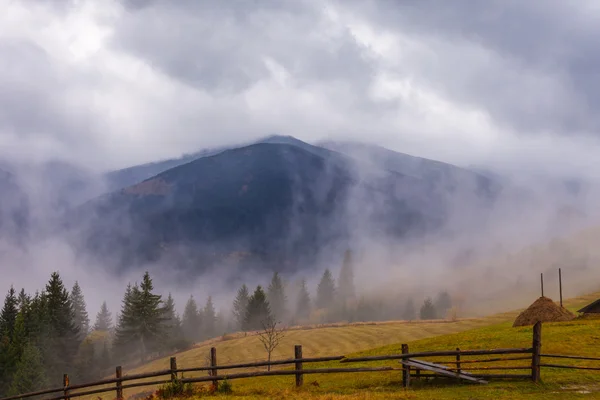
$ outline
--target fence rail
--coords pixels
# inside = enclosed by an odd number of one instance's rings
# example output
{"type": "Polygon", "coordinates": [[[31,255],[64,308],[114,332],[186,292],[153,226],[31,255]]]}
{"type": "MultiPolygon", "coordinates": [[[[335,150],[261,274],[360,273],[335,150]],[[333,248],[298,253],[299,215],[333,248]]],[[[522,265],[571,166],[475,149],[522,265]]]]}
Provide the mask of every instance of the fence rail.
{"type": "Polygon", "coordinates": [[[546,354],[541,353],[541,333],[542,325],[539,323],[534,326],[532,348],[522,348],[478,350],[466,350],[434,351],[410,353],[408,344],[402,344],[402,354],[352,358],[342,356],[302,358],[302,346],[296,345],[294,349],[294,358],[268,362],[258,362],[221,365],[217,365],[217,350],[213,347],[210,351],[210,365],[190,368],[178,368],[176,357],[170,358],[170,368],[148,373],[127,375],[123,376],[121,366],[115,368],[115,378],[106,379],[82,384],[70,385],[69,378],[65,373],[62,387],[7,397],[0,400],[17,400],[60,393],[61,394],[44,400],[65,400],[115,391],[117,400],[123,400],[123,390],[134,388],[160,385],[178,380],[184,383],[194,383],[211,382],[214,388],[218,387],[219,381],[226,380],[271,376],[295,376],[296,387],[303,386],[303,375],[316,374],[379,372],[401,371],[403,387],[409,387],[411,379],[456,378],[466,374],[470,377],[485,379],[527,379],[537,383],[540,378],[540,368],[562,368],[600,371],[600,367],[548,364],[542,363],[541,358],[555,358],[592,361],[600,361],[600,358],[568,355],[546,354]],[[334,367],[330,368],[304,369],[304,364],[338,361],[342,364],[400,360],[399,367],[388,366],[345,368],[334,367]],[[437,367],[454,374],[439,375],[434,372],[417,369],[402,364],[403,360],[432,357],[454,357],[450,360],[435,360],[437,367]],[[293,365],[294,369],[285,369],[270,371],[241,372],[219,375],[219,371],[235,369],[280,366],[293,365]],[[207,376],[178,379],[178,374],[207,371],[207,376]],[[490,365],[487,363],[503,363],[509,361],[531,361],[528,365],[490,365]],[[529,370],[529,374],[517,373],[485,373],[489,371],[522,371],[529,370]],[[137,380],[164,377],[170,378],[160,380],[126,383],[137,380]],[[499,356],[508,356],[474,359],[463,359],[463,357],[484,356],[499,356]],[[77,391],[104,385],[113,386],[83,391],[77,391]],[[463,371],[475,371],[470,374],[463,371]],[[480,367],[479,363],[486,364],[480,367]]]}

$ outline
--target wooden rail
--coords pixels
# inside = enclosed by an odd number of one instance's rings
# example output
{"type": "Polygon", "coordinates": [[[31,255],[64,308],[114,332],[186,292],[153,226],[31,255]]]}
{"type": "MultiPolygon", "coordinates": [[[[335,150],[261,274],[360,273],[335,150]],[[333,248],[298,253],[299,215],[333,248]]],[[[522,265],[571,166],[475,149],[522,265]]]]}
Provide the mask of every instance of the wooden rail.
{"type": "Polygon", "coordinates": [[[39,396],[56,395],[44,400],[69,400],[80,397],[110,392],[116,392],[116,400],[123,400],[123,390],[140,387],[161,385],[178,380],[178,374],[190,372],[208,372],[207,376],[179,379],[182,383],[194,383],[211,382],[214,388],[218,387],[219,381],[226,380],[271,376],[295,376],[295,383],[298,388],[304,384],[303,376],[309,374],[353,373],[395,371],[402,372],[402,382],[404,387],[409,387],[411,379],[447,378],[472,377],[484,379],[527,379],[537,383],[540,378],[540,367],[577,369],[595,371],[600,371],[600,367],[576,366],[549,364],[541,363],[541,357],[579,360],[600,361],[600,358],[568,355],[541,354],[541,323],[534,325],[532,347],[524,348],[477,350],[461,350],[418,352],[410,353],[408,344],[402,344],[402,354],[352,358],[342,356],[302,358],[302,346],[298,345],[294,347],[294,358],[268,362],[259,362],[218,365],[216,347],[210,349],[210,365],[190,368],[178,368],[176,357],[170,359],[169,369],[140,374],[124,375],[121,366],[115,368],[115,377],[82,384],[70,385],[69,376],[65,374],[60,388],[43,390],[4,398],[0,400],[20,400],[39,396]],[[349,363],[397,360],[401,361],[429,357],[454,357],[454,359],[437,361],[434,363],[421,361],[422,365],[435,365],[439,373],[414,368],[415,363],[411,362],[412,367],[399,363],[398,367],[386,366],[373,367],[304,369],[304,364],[337,361],[343,364],[349,363]],[[243,372],[227,374],[218,374],[222,370],[293,365],[293,369],[266,371],[243,372]],[[530,360],[530,365],[490,365],[487,363],[495,363],[530,360]],[[467,356],[518,355],[514,357],[499,357],[476,359],[465,359],[467,356]],[[516,371],[529,370],[529,374],[517,373],[485,373],[496,370],[516,371]],[[151,381],[127,383],[135,380],[168,377],[151,381]],[[115,385],[113,386],[81,391],[103,385],[115,385]],[[442,369],[449,372],[441,375],[442,369]],[[484,362],[485,366],[475,365],[484,362]],[[475,371],[470,374],[464,371],[475,371]]]}

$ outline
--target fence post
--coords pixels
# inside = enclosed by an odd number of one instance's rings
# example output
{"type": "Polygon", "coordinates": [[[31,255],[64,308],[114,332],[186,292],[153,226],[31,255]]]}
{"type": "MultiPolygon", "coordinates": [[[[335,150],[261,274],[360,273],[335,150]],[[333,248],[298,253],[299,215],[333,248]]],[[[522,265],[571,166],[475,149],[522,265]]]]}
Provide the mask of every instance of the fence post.
{"type": "MultiPolygon", "coordinates": [[[[296,387],[301,387],[303,384],[303,375],[301,371],[302,371],[303,367],[303,363],[301,362],[296,361],[295,365],[296,375],[296,387]]],[[[302,346],[300,345],[296,345],[295,348],[295,360],[299,360],[303,358],[302,351],[302,346]]]]}
{"type": "Polygon", "coordinates": [[[122,377],[122,367],[117,365],[116,370],[116,379],[119,379],[116,383],[116,399],[118,400],[122,400],[123,396],[122,381],[120,380],[122,377]]]}
{"type": "Polygon", "coordinates": [[[69,388],[69,378],[68,374],[64,374],[63,377],[63,386],[64,400],[70,400],[68,386],[69,388]]]}
{"type": "Polygon", "coordinates": [[[460,348],[456,348],[457,353],[456,358],[456,369],[457,374],[460,374],[461,372],[461,361],[460,348]]]}
{"type": "MultiPolygon", "coordinates": [[[[217,357],[216,348],[212,346],[210,354],[211,367],[216,367],[217,365],[217,357]]],[[[211,369],[210,371],[210,375],[214,377],[218,375],[218,370],[216,369],[211,369]]],[[[218,388],[218,380],[214,380],[212,381],[213,389],[216,391],[218,388]]]]}
{"type": "MultiPolygon", "coordinates": [[[[405,365],[403,365],[403,372],[402,379],[403,387],[407,389],[410,385],[410,367],[405,365]]],[[[402,354],[408,354],[409,352],[409,348],[408,344],[402,344],[402,354]]],[[[407,359],[402,359],[405,360],[407,359]]]]}
{"type": "Polygon", "coordinates": [[[540,378],[541,350],[542,343],[541,342],[542,324],[539,320],[534,326],[533,330],[532,357],[532,363],[531,367],[532,369],[532,373],[531,377],[533,382],[539,382],[540,378]]]}
{"type": "Polygon", "coordinates": [[[177,362],[176,357],[171,357],[170,360],[171,379],[172,382],[175,382],[177,379],[177,362]]]}

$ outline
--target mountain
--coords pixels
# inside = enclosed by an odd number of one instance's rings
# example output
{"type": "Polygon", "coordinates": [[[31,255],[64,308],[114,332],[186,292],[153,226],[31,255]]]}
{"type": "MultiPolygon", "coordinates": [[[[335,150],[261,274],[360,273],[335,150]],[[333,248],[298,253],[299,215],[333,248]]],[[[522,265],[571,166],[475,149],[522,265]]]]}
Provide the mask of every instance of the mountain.
{"type": "Polygon", "coordinates": [[[13,245],[22,243],[28,234],[29,222],[29,202],[27,196],[21,189],[14,174],[0,168],[0,239],[4,240],[13,245]]]}
{"type": "Polygon", "coordinates": [[[468,191],[492,200],[497,196],[502,188],[498,180],[494,179],[491,175],[487,176],[476,171],[462,168],[450,164],[397,152],[376,145],[347,141],[323,141],[318,144],[327,149],[345,154],[370,165],[386,170],[392,171],[421,180],[425,181],[432,186],[448,192],[463,191],[468,191]]]}
{"type": "Polygon", "coordinates": [[[113,263],[122,268],[166,259],[183,269],[205,270],[233,259],[265,268],[298,269],[299,265],[314,262],[321,250],[344,246],[356,236],[375,238],[410,238],[434,231],[442,225],[450,210],[452,193],[442,189],[425,178],[365,165],[344,154],[285,137],[272,137],[263,142],[202,157],[162,172],[151,178],[95,199],[69,213],[67,226],[83,252],[90,252],[108,263],[113,263]]]}

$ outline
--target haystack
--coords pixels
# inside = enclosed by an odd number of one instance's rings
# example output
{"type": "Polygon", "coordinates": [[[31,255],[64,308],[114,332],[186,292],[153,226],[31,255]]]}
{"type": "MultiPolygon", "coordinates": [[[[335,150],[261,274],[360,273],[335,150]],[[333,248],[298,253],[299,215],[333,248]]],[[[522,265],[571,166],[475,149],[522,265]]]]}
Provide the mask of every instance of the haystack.
{"type": "Polygon", "coordinates": [[[550,298],[544,297],[540,297],[530,306],[517,317],[513,325],[515,327],[533,325],[539,321],[544,322],[554,322],[569,321],[575,318],[574,314],[568,310],[556,304],[550,298]]]}

